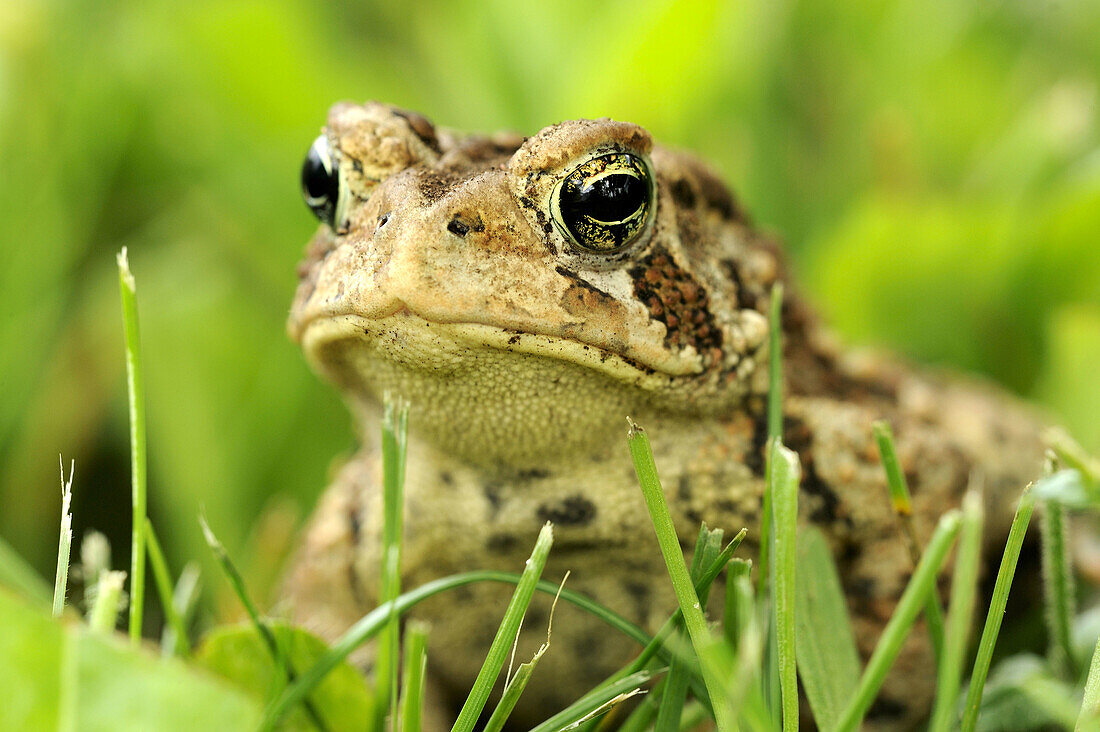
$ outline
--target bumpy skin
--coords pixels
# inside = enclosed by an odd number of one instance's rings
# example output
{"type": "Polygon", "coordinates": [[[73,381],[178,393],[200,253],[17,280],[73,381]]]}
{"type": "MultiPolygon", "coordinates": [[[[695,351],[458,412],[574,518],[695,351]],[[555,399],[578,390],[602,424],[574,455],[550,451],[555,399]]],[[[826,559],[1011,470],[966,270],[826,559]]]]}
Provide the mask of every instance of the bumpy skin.
{"type": "MultiPolygon", "coordinates": [[[[803,460],[800,517],[825,531],[840,566],[862,654],[868,655],[912,570],[885,487],[871,432],[874,419],[890,420],[914,498],[917,529],[926,538],[939,515],[957,504],[972,472],[983,476],[991,540],[1004,533],[1019,491],[1038,472],[1042,451],[1038,421],[1010,399],[982,385],[918,372],[886,359],[840,355],[792,289],[779,249],[752,227],[720,180],[694,157],[656,146],[641,127],[605,119],[564,122],[529,138],[465,136],[435,127],[418,115],[377,103],[335,105],[325,130],[350,190],[345,220],[322,226],[309,246],[288,326],[315,370],[338,387],[362,422],[365,448],[341,470],[315,515],[285,590],[298,619],[327,638],[339,634],[375,604],[381,508],[377,426],[381,394],[403,395],[411,402],[403,582],[408,587],[451,573],[480,567],[519,571],[542,524],[555,523],[555,544],[545,576],[555,581],[572,569],[570,585],[652,630],[675,605],[625,445],[627,414],[648,429],[681,543],[690,549],[701,521],[733,531],[759,527],[766,423],[767,309],[772,285],[784,280],[784,440],[803,460]],[[607,152],[629,152],[650,161],[656,180],[656,213],[651,228],[623,252],[598,255],[577,250],[552,219],[550,201],[555,184],[584,159],[607,152]]],[[[517,712],[517,722],[533,723],[566,704],[630,658],[635,647],[584,613],[563,605],[555,617],[553,642],[517,712]]],[[[416,614],[431,621],[430,672],[453,704],[470,687],[512,588],[477,584],[422,606],[416,614]]],[[[877,727],[906,728],[926,712],[934,683],[927,644],[917,632],[869,715],[877,727]]],[[[546,603],[539,599],[525,626],[521,657],[544,640],[546,603]]]]}

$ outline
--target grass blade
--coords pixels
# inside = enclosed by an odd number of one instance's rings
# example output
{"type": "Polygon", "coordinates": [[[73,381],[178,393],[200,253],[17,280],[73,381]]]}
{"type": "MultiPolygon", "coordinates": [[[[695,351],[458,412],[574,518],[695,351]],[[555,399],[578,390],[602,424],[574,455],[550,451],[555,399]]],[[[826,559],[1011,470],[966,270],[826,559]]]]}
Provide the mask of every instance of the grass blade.
{"type": "MultiPolygon", "coordinates": [[[[769,314],[769,387],[767,405],[768,438],[782,440],[782,316],[783,285],[780,281],[772,287],[769,314]]],[[[759,560],[759,569],[757,596],[765,597],[765,586],[770,576],[770,558],[772,550],[771,534],[772,522],[772,498],[766,489],[763,498],[759,560]]],[[[771,454],[768,448],[765,459],[771,454]]],[[[769,479],[765,475],[766,485],[769,479]]]]}
{"type": "Polygon", "coordinates": [[[406,627],[404,646],[403,677],[399,709],[399,729],[403,732],[420,732],[423,705],[426,658],[427,625],[411,620],[406,627]]]}
{"type": "Polygon", "coordinates": [[[855,696],[860,670],[860,662],[846,602],[837,569],[823,535],[817,528],[809,527],[800,531],[798,548],[800,569],[796,600],[798,668],[804,690],[819,729],[832,729],[838,720],[845,704],[855,696]]]}
{"type": "MultiPolygon", "coordinates": [[[[671,662],[668,673],[662,684],[662,691],[655,724],[655,732],[674,732],[679,730],[682,711],[693,672],[691,659],[678,655],[671,662]]],[[[689,571],[693,583],[698,584],[705,567],[716,559],[721,550],[722,530],[709,530],[704,523],[701,527],[689,571]]],[[[708,593],[697,592],[702,608],[705,609],[708,593]]]]}
{"type": "MultiPolygon", "coordinates": [[[[873,426],[873,432],[885,472],[892,505],[901,522],[911,560],[914,567],[919,563],[921,553],[920,544],[912,517],[912,512],[910,492],[896,453],[893,432],[887,421],[876,421],[873,426]]],[[[944,637],[945,632],[942,606],[937,589],[934,586],[926,604],[925,613],[935,661],[938,667],[943,653],[944,637]]]]}
{"type": "Polygon", "coordinates": [[[553,541],[552,526],[548,522],[541,530],[534,549],[528,561],[481,669],[453,727],[451,732],[471,732],[486,702],[504,663],[544,567],[553,541]]]}
{"type": "Polygon", "coordinates": [[[796,634],[795,607],[797,548],[797,501],[801,472],[798,456],[774,438],[771,444],[771,485],[769,489],[773,497],[773,529],[775,553],[775,578],[773,603],[782,713],[782,729],[786,732],[798,730],[798,694],[796,668],[796,634]]]}
{"type": "Polygon", "coordinates": [[[59,454],[61,477],[62,501],[58,555],[53,596],[52,613],[55,618],[60,617],[63,612],[67,587],[70,554],[72,541],[71,488],[75,466],[75,462],[71,462],[69,478],[66,482],[63,462],[59,454]]]}
{"type": "Polygon", "coordinates": [[[615,705],[640,692],[641,688],[654,676],[649,671],[641,671],[625,677],[605,687],[600,687],[586,695],[579,700],[534,728],[529,732],[558,732],[574,728],[591,717],[604,713],[615,705]]]}
{"type": "MultiPolygon", "coordinates": [[[[394,602],[384,604],[370,611],[340,637],[317,662],[286,688],[280,696],[269,705],[265,713],[259,729],[272,729],[281,717],[316,687],[327,675],[356,649],[379,633],[389,620],[391,612],[402,615],[421,602],[448,590],[479,582],[496,582],[517,585],[524,577],[513,573],[492,570],[482,570],[456,574],[428,582],[399,596],[394,602]]],[[[591,614],[644,646],[652,643],[653,639],[641,628],[581,594],[567,590],[560,590],[562,599],[591,614]]],[[[559,591],[559,586],[541,580],[534,586],[537,591],[554,597],[559,591]]],[[[653,653],[668,661],[670,654],[659,646],[653,653]]]]}
{"type": "Polygon", "coordinates": [[[982,696],[1016,567],[1034,505],[1034,495],[1029,485],[1023,492],[1019,501],[999,568],[991,600],[970,679],[961,728],[962,732],[973,732],[977,723],[982,696]]]}
{"type": "MultiPolygon", "coordinates": [[[[690,578],[659,480],[647,434],[631,421],[628,439],[631,455],[664,560],[672,582],[688,633],[697,654],[711,643],[711,636],[701,609],[700,601],[690,578]]],[[[729,716],[723,686],[710,669],[703,666],[703,678],[713,704],[716,724],[719,732],[735,729],[734,720],[729,716]]]]}
{"type": "Polygon", "coordinates": [[[958,511],[951,511],[941,518],[927,548],[883,632],[862,675],[856,696],[849,702],[835,728],[835,732],[850,732],[858,726],[872,703],[926,599],[950,548],[959,530],[960,518],[958,511]]]}
{"type": "Polygon", "coordinates": [[[144,530],[147,511],[147,466],[144,376],[140,345],[140,335],[136,299],[136,282],[129,268],[127,250],[124,246],[117,258],[125,340],[129,410],[132,487],[132,540],[131,553],[129,635],[132,643],[136,645],[141,641],[144,596],[145,544],[144,530]]]}
{"type": "MultiPolygon", "coordinates": [[[[598,689],[636,672],[643,670],[653,657],[664,649],[664,645],[682,618],[682,612],[678,607],[633,661],[613,674],[596,687],[598,689]]],[[[733,567],[736,562],[752,565],[732,558],[747,534],[747,530],[742,528],[701,575],[700,579],[696,584],[696,592],[701,598],[707,596],[714,581],[727,564],[733,567]]],[[[705,689],[699,690],[695,689],[696,677],[692,676],[691,683],[698,699],[702,699],[705,689]]],[[[586,732],[592,732],[598,720],[592,720],[581,728],[586,732]]],[[[654,705],[649,695],[635,712],[641,714],[641,708],[654,705]]],[[[632,719],[641,724],[642,718],[636,719],[633,712],[626,724],[630,724],[632,719]]],[[[645,720],[646,726],[654,720],[652,715],[645,720]]],[[[666,653],[664,658],[671,664],[671,657],[666,653]]]]}
{"type": "Polygon", "coordinates": [[[174,651],[177,656],[185,657],[189,655],[188,636],[181,616],[174,602],[172,582],[163,553],[151,522],[146,518],[146,544],[155,582],[168,625],[173,629],[174,651]]]}
{"type": "Polygon", "coordinates": [[[1075,610],[1075,591],[1069,552],[1067,548],[1067,515],[1064,507],[1059,501],[1045,500],[1042,504],[1040,531],[1045,616],[1050,640],[1049,656],[1052,665],[1063,678],[1073,678],[1076,667],[1071,638],[1071,625],[1075,610]]]}
{"type": "MultiPolygon", "coordinates": [[[[260,615],[248,592],[243,579],[224,547],[212,531],[204,517],[200,515],[200,523],[206,542],[215,555],[232,588],[245,609],[272,658],[275,665],[282,673],[290,685],[296,681],[297,675],[289,659],[280,646],[270,626],[260,615]]],[[[305,697],[303,704],[312,723],[320,730],[326,730],[327,726],[318,711],[309,699],[305,697]]]]}
{"type": "MultiPolygon", "coordinates": [[[[485,727],[484,732],[501,732],[508,718],[514,709],[527,685],[538,663],[550,646],[554,613],[560,596],[560,592],[568,578],[570,572],[566,572],[559,589],[559,594],[554,598],[549,615],[546,640],[537,650],[530,661],[520,665],[514,676],[511,676],[511,668],[509,668],[509,676],[500,699],[485,727]]],[[[513,646],[513,656],[515,651],[515,646],[513,646]]]]}
{"type": "MultiPolygon", "coordinates": [[[[383,470],[383,519],[379,597],[381,602],[389,602],[401,594],[400,569],[403,527],[404,484],[407,438],[408,403],[400,399],[393,399],[387,394],[384,400],[381,445],[383,470]]],[[[396,702],[400,632],[398,619],[395,615],[379,639],[375,665],[376,672],[375,687],[377,729],[383,729],[386,715],[395,713],[396,702]]]]}
{"type": "Polygon", "coordinates": [[[957,727],[956,711],[962,665],[972,622],[977,590],[983,514],[980,492],[971,488],[963,498],[960,535],[952,581],[943,655],[940,656],[937,677],[937,690],[930,728],[931,732],[944,732],[957,727]]]}

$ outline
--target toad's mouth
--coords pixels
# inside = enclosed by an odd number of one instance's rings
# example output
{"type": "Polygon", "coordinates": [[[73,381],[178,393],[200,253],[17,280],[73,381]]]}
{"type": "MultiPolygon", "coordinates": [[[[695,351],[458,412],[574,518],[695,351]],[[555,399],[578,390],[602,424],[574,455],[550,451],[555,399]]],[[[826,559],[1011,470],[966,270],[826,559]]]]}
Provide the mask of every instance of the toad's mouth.
{"type": "Polygon", "coordinates": [[[367,378],[381,361],[409,369],[457,376],[463,369],[484,367],[489,363],[519,359],[566,363],[592,370],[621,384],[632,384],[650,390],[666,386],[675,377],[605,348],[558,335],[519,331],[485,323],[465,322],[437,322],[421,316],[402,305],[377,318],[352,313],[320,316],[299,324],[296,335],[309,361],[319,371],[331,373],[340,367],[346,380],[349,354],[358,361],[352,368],[367,378]]]}

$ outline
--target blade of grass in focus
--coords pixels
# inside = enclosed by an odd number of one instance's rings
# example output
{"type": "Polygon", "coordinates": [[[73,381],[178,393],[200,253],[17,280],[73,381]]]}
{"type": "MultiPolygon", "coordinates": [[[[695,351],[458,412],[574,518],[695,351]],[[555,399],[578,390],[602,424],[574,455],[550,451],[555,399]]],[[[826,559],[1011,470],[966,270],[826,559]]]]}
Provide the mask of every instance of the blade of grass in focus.
{"type": "Polygon", "coordinates": [[[123,247],[117,258],[125,340],[130,429],[131,469],[132,475],[132,538],[131,553],[129,634],[132,644],[137,645],[141,640],[144,596],[145,544],[144,530],[147,511],[147,463],[144,373],[141,354],[139,325],[136,301],[136,282],[129,268],[127,248],[123,247]]]}
{"type": "Polygon", "coordinates": [[[802,528],[799,534],[799,579],[797,584],[796,619],[798,624],[797,651],[798,671],[817,726],[827,731],[834,727],[846,703],[855,696],[860,670],[859,657],[847,605],[837,569],[824,536],[818,528],[810,526],[802,528]]]}
{"type": "MultiPolygon", "coordinates": [[[[684,623],[697,655],[712,643],[712,637],[703,616],[699,599],[689,575],[659,480],[647,433],[631,421],[628,439],[632,459],[661,550],[683,617],[684,623]]],[[[703,678],[712,703],[718,732],[735,729],[735,721],[730,717],[724,685],[704,663],[703,678]]]]}
{"type": "Polygon", "coordinates": [[[914,573],[884,630],[861,677],[857,692],[845,708],[835,728],[835,732],[850,732],[858,727],[870,707],[927,597],[950,548],[959,530],[960,516],[958,511],[951,511],[942,517],[914,573]]]}
{"type": "Polygon", "coordinates": [[[647,671],[641,671],[618,680],[608,686],[599,688],[588,694],[535,727],[529,732],[557,732],[576,728],[580,724],[592,717],[606,712],[613,706],[635,695],[655,675],[647,671]]]}
{"type": "MultiPolygon", "coordinates": [[[[481,570],[457,574],[431,581],[404,593],[393,602],[380,605],[365,615],[341,636],[311,667],[301,674],[297,681],[288,685],[281,695],[271,703],[265,711],[260,729],[272,729],[287,711],[298,703],[338,665],[356,649],[379,633],[389,620],[391,613],[403,614],[421,602],[443,592],[477,582],[496,582],[518,585],[524,576],[512,573],[493,570],[481,570]]],[[[589,613],[643,645],[651,644],[652,638],[636,625],[579,593],[563,590],[560,597],[589,613]]],[[[537,591],[553,596],[558,592],[558,586],[541,580],[534,586],[537,591]]],[[[670,656],[664,649],[659,648],[654,652],[665,660],[670,656]]]]}
{"type": "MultiPolygon", "coordinates": [[[[569,575],[568,571],[559,588],[559,593],[554,599],[549,615],[546,639],[542,645],[538,648],[530,661],[521,664],[514,675],[509,675],[500,699],[484,728],[484,732],[501,732],[508,718],[514,709],[527,685],[539,661],[550,647],[553,625],[553,619],[560,593],[569,575]]],[[[513,655],[516,650],[513,645],[513,655]]]]}
{"type": "Polygon", "coordinates": [[[773,500],[772,507],[774,546],[773,622],[775,629],[783,732],[793,732],[798,729],[798,691],[796,669],[796,614],[795,609],[797,546],[798,541],[797,522],[798,515],[797,502],[801,471],[798,455],[783,446],[780,440],[773,438],[770,448],[770,492],[773,500]]]}
{"type": "Polygon", "coordinates": [[[452,732],[471,732],[479,717],[506,659],[513,640],[517,633],[547,559],[553,540],[552,526],[548,522],[541,530],[532,554],[528,560],[481,669],[452,728],[452,732]]]}
{"type": "Polygon", "coordinates": [[[962,732],[972,732],[976,727],[983,693],[993,653],[999,633],[1017,563],[1036,499],[1029,485],[1023,492],[1019,500],[999,568],[991,600],[970,679],[961,726],[962,732]]]}

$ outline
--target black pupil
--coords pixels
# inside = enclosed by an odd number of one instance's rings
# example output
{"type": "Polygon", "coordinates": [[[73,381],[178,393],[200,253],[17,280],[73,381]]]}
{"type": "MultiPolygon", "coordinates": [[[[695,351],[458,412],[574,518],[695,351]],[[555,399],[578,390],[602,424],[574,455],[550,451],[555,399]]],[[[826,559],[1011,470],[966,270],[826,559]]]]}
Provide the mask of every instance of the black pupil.
{"type": "Polygon", "coordinates": [[[646,183],[636,176],[623,173],[619,173],[606,176],[576,191],[571,201],[562,201],[572,213],[583,214],[598,222],[611,223],[623,221],[638,211],[645,203],[647,196],[646,183]]]}
{"type": "Polygon", "coordinates": [[[331,225],[339,192],[339,179],[337,169],[329,167],[328,162],[332,160],[328,153],[328,144],[326,138],[320,137],[310,148],[303,163],[301,171],[301,186],[306,202],[319,219],[331,225]]]}

